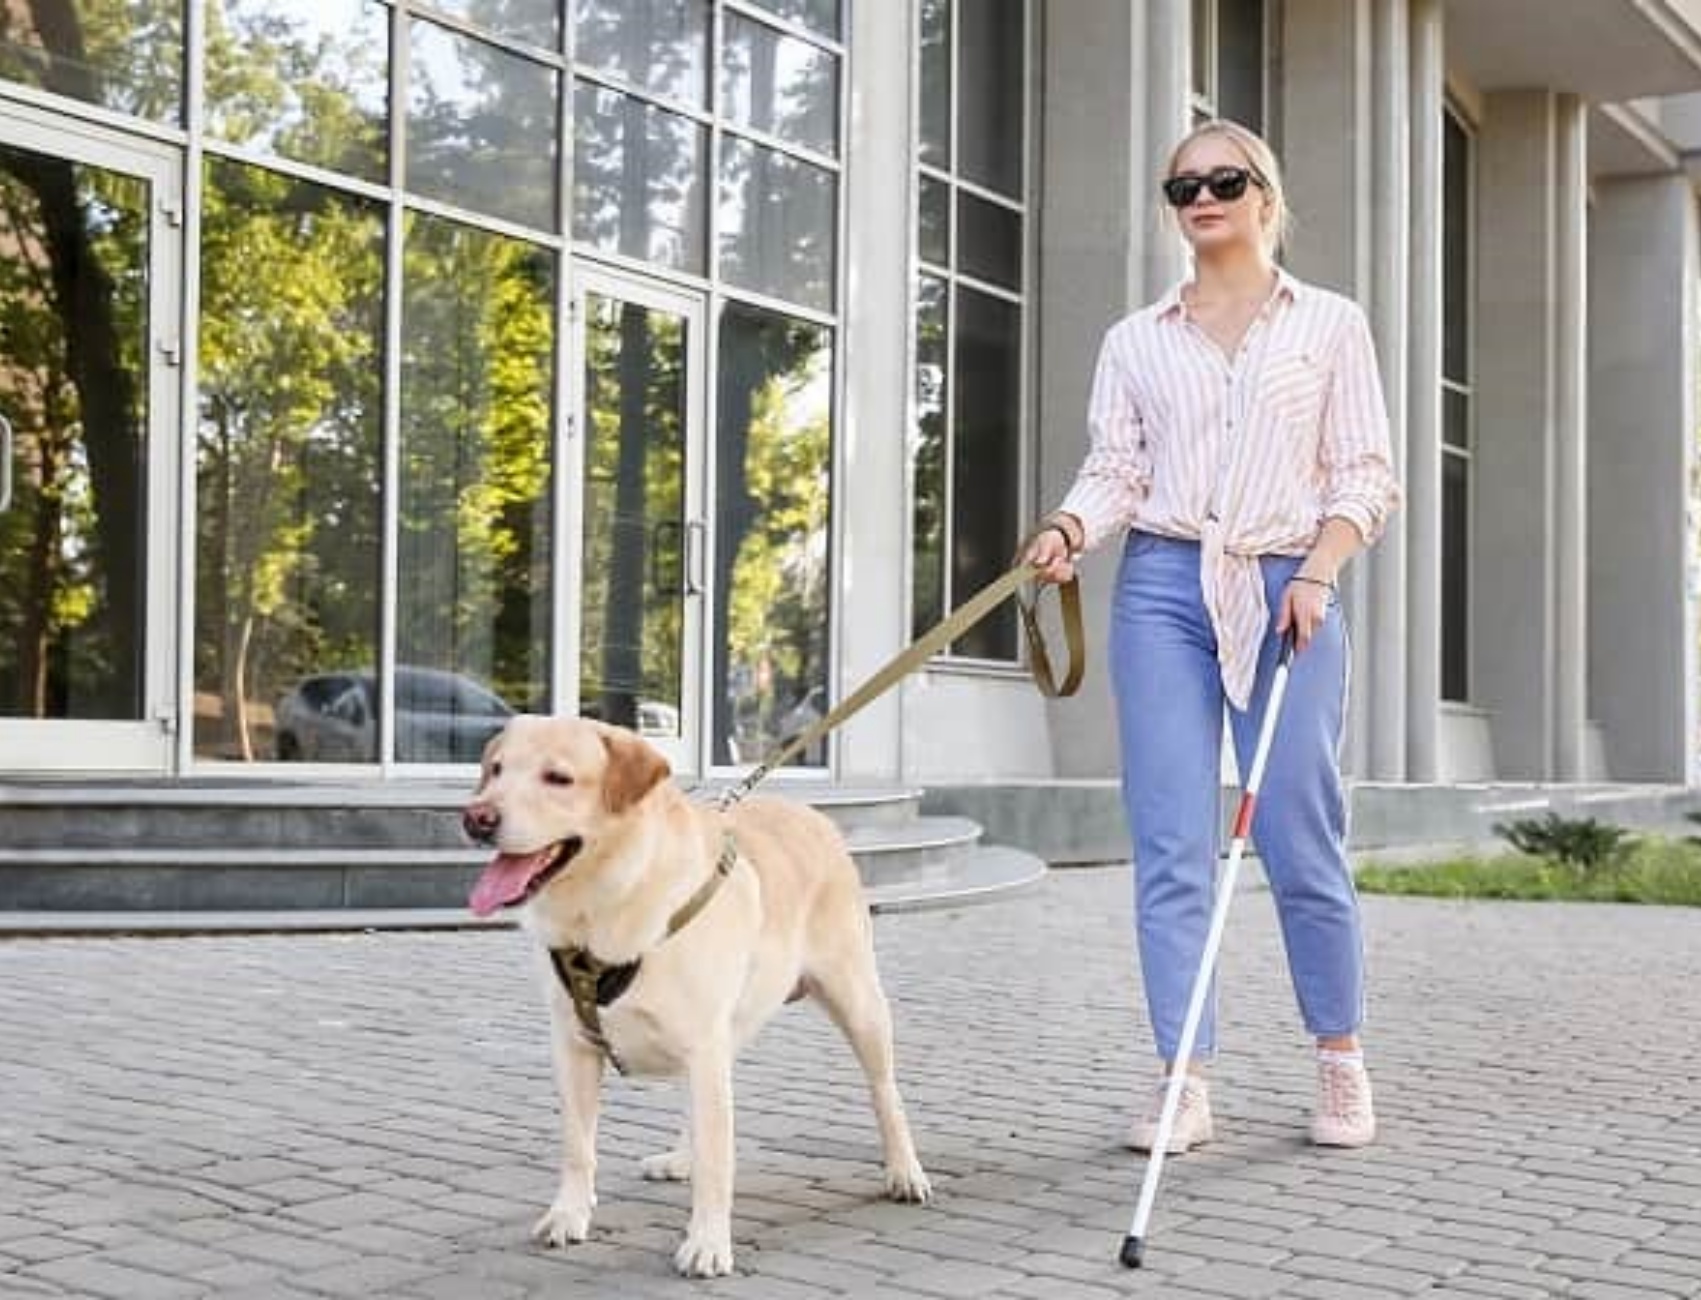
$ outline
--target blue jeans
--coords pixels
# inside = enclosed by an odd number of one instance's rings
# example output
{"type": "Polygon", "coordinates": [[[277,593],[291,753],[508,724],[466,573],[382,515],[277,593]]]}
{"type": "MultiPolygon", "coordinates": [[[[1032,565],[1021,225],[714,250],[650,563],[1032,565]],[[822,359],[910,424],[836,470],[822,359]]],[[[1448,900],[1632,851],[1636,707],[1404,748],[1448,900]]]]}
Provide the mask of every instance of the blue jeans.
{"type": "MultiPolygon", "coordinates": [[[[1212,913],[1220,846],[1220,746],[1225,703],[1214,635],[1201,598],[1198,543],[1133,532],[1125,545],[1114,596],[1110,654],[1119,715],[1124,801],[1134,841],[1137,938],[1148,1008],[1160,1057],[1173,1061],[1212,913]]],[[[1342,613],[1332,601],[1325,621],[1305,650],[1295,655],[1251,830],[1276,902],[1292,979],[1305,1025],[1318,1038],[1354,1034],[1363,1019],[1363,945],[1358,903],[1344,851],[1346,806],[1338,767],[1349,658],[1342,613]]],[[[1248,711],[1227,710],[1240,771],[1248,772],[1281,643],[1272,629],[1284,586],[1301,561],[1294,557],[1268,556],[1259,560],[1272,624],[1262,648],[1248,711]]],[[[1216,992],[1214,984],[1193,1050],[1202,1059],[1216,1051],[1216,992]]]]}

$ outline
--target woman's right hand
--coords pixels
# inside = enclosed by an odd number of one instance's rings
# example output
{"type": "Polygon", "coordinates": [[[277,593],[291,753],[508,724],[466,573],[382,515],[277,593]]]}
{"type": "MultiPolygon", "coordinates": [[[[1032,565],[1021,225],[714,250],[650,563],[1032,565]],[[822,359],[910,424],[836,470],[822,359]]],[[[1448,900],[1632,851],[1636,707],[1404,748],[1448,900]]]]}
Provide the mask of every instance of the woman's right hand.
{"type": "Polygon", "coordinates": [[[1069,581],[1075,576],[1075,557],[1078,552],[1073,544],[1074,538],[1065,534],[1069,532],[1067,525],[1053,518],[1044,521],[1030,538],[1022,557],[1024,562],[1034,567],[1036,579],[1044,582],[1061,583],[1069,581]]]}

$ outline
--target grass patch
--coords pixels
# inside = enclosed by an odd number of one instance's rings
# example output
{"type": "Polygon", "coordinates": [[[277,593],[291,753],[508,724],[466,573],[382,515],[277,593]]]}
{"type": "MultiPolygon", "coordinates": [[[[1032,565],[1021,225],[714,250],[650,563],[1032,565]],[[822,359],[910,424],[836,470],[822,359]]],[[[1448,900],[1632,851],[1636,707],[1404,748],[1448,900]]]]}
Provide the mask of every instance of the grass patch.
{"type": "Polygon", "coordinates": [[[1629,844],[1613,862],[1586,866],[1520,853],[1486,856],[1466,856],[1407,866],[1365,865],[1354,876],[1362,892],[1397,895],[1512,900],[1617,902],[1701,907],[1701,842],[1649,836],[1629,844]]]}

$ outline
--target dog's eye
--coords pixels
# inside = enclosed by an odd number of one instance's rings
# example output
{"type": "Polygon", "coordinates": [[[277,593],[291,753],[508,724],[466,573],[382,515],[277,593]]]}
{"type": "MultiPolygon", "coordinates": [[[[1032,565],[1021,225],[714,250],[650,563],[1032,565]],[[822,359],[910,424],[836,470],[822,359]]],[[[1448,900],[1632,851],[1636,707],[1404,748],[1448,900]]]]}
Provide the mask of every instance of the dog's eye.
{"type": "Polygon", "coordinates": [[[573,779],[569,774],[553,771],[546,771],[543,777],[545,783],[552,786],[561,787],[567,787],[573,785],[573,779]]]}
{"type": "Polygon", "coordinates": [[[499,777],[502,773],[502,763],[498,760],[491,763],[490,772],[493,777],[499,777]]]}

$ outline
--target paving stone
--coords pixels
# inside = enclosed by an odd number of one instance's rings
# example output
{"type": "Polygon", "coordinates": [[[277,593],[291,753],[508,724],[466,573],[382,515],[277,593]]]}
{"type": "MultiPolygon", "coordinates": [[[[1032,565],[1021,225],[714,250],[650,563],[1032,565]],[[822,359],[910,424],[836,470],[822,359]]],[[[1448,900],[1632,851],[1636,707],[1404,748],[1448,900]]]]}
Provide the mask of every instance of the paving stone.
{"type": "Polygon", "coordinates": [[[733,1224],[738,1276],[687,1286],[670,1263],[689,1216],[690,1187],[643,1183],[635,1162],[677,1140],[684,1095],[678,1085],[609,1077],[602,1106],[598,1210],[591,1241],[565,1252],[536,1249],[526,1235],[555,1188],[558,1122],[546,1024],[522,937],[498,931],[0,942],[0,1041],[31,1044],[0,1061],[0,1295],[150,1300],[213,1294],[221,1300],[515,1300],[610,1295],[677,1300],[953,1300],[1104,1300],[1116,1296],[1568,1300],[1701,1295],[1701,1113],[1693,1103],[1694,1051],[1669,1032],[1671,1010],[1701,984],[1695,911],[1365,899],[1372,976],[1369,1044],[1384,1127],[1378,1145],[1360,1153],[1316,1152],[1303,1139],[1313,1083],[1267,892],[1249,891],[1223,955],[1222,1051],[1212,1073],[1218,1142],[1166,1167],[1143,1270],[1129,1274],[1115,1260],[1145,1165],[1117,1144],[1152,1077],[1130,940],[1126,870],[1061,871],[1024,898],[960,911],[881,916],[874,933],[896,1022],[899,1080],[938,1199],[923,1209],[881,1199],[878,1140],[856,1062],[826,1018],[803,1006],[779,1015],[737,1065],[738,1182],[733,1224]],[[1617,1065],[1621,1041],[1648,1044],[1632,1071],[1617,1065]],[[424,969],[453,976],[422,983],[395,976],[424,969]]]}

